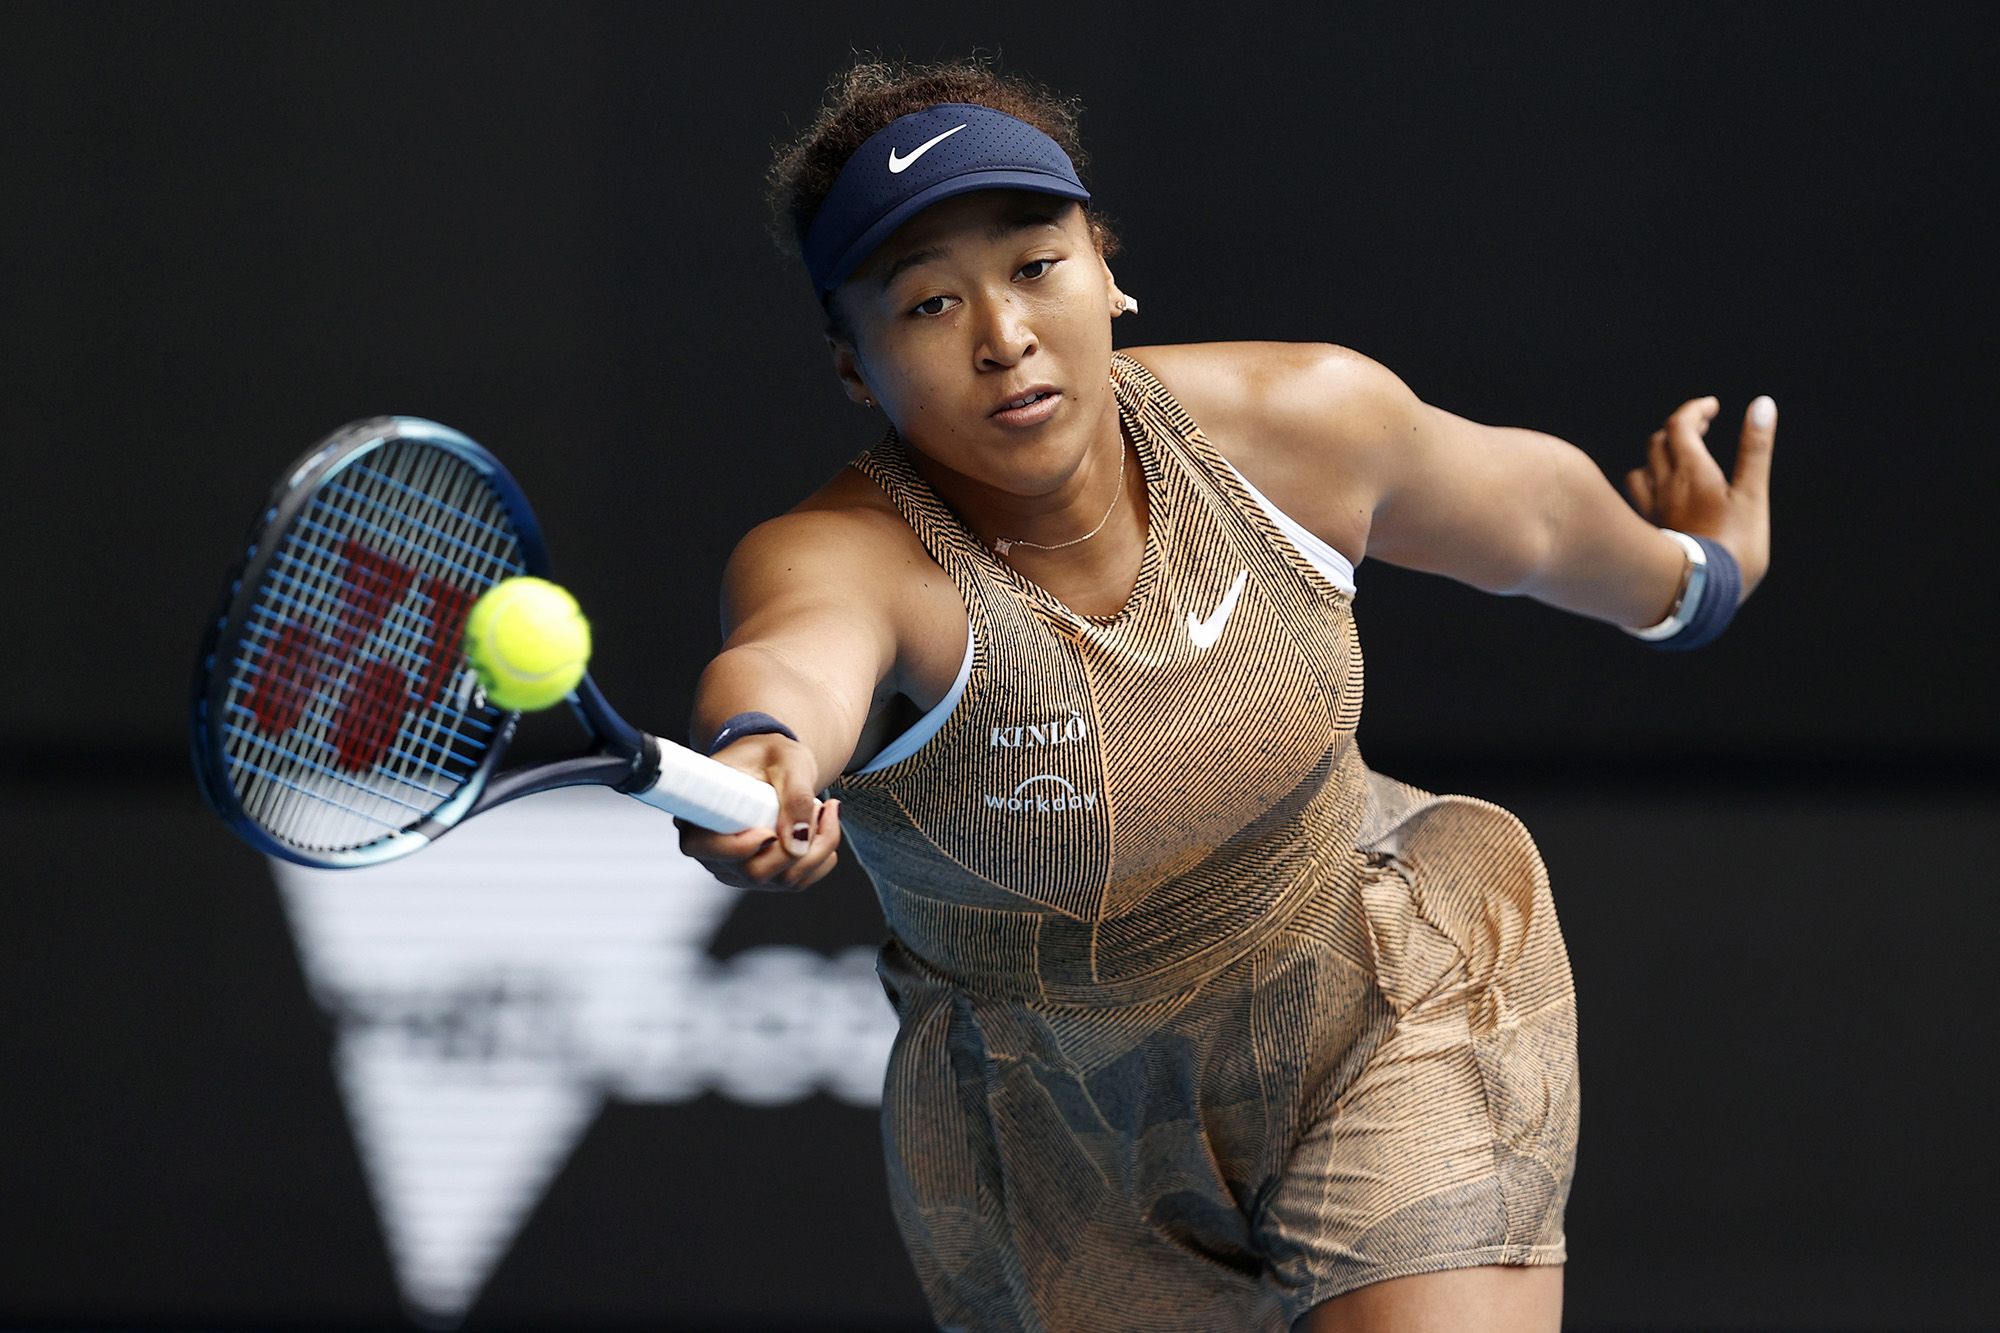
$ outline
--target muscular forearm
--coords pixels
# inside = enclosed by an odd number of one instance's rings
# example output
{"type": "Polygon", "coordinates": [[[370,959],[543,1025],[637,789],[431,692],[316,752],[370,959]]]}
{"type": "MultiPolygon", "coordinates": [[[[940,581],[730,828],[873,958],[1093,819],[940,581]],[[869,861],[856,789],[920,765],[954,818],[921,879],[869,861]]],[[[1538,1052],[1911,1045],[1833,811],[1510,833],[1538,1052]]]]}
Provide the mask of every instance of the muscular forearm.
{"type": "Polygon", "coordinates": [[[1589,456],[1573,446],[1546,436],[1560,462],[1550,470],[1551,488],[1544,511],[1545,535],[1536,567],[1514,591],[1563,610],[1620,625],[1638,627],[1657,623],[1669,613],[1680,585],[1686,557],[1678,543],[1636,512],[1622,499],[1589,456]]]}
{"type": "Polygon", "coordinates": [[[844,697],[852,692],[817,674],[793,655],[771,645],[751,642],[726,650],[708,664],[697,688],[690,730],[697,744],[705,744],[728,718],[745,711],[762,711],[783,721],[811,751],[818,765],[819,790],[839,776],[853,753],[866,717],[866,703],[855,704],[844,697]]]}

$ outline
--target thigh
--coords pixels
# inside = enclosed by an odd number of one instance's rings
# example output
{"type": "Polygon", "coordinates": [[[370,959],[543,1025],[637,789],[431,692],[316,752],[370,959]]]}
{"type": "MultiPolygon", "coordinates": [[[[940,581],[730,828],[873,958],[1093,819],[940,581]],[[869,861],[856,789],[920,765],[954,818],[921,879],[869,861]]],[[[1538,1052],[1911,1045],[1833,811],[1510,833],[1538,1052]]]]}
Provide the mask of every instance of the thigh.
{"type": "Polygon", "coordinates": [[[1564,1268],[1560,1266],[1521,1267],[1483,1266],[1395,1278],[1366,1285],[1314,1307],[1293,1328],[1298,1333],[1557,1333],[1561,1325],[1564,1268]]]}
{"type": "Polygon", "coordinates": [[[1368,1287],[1395,1290],[1400,1279],[1436,1273],[1499,1269],[1505,1279],[1521,1268],[1559,1269],[1567,1257],[1561,1223],[1574,1159],[1577,1113],[1574,1003],[1564,961],[1512,970],[1485,966],[1479,943],[1448,934],[1413,905],[1400,871],[1365,883],[1363,897],[1378,954],[1377,981],[1395,1017],[1393,1029],[1337,1104],[1308,1128],[1286,1159],[1282,1178],[1259,1217],[1259,1237],[1272,1284],[1282,1290],[1294,1319],[1331,1297],[1368,1287]]]}

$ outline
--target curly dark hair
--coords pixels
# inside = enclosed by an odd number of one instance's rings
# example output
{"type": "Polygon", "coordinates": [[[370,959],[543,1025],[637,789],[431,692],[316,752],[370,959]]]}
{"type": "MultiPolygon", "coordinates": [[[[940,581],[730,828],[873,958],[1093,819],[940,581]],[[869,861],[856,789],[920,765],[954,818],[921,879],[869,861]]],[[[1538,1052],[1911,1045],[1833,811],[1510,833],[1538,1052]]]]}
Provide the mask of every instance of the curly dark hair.
{"type": "MultiPolygon", "coordinates": [[[[864,56],[832,78],[817,117],[795,139],[778,147],[766,176],[773,237],[786,252],[799,255],[807,231],[846,161],[867,139],[897,119],[936,104],[952,102],[985,106],[1006,113],[1041,130],[1059,145],[1085,179],[1086,159],[1078,132],[1081,104],[1019,76],[998,73],[989,58],[975,56],[959,62],[911,63],[864,56]]],[[[1116,253],[1118,241],[1102,213],[1085,208],[1093,235],[1105,255],[1116,253]]]]}

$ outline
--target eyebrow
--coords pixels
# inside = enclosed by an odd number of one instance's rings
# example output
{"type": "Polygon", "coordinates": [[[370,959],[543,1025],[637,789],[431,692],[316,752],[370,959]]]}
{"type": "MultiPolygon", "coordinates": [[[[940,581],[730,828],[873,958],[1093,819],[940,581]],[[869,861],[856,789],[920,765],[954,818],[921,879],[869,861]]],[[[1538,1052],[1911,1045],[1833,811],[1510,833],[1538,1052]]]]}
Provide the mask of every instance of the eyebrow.
{"type": "MultiPolygon", "coordinates": [[[[1058,214],[1050,209],[1029,207],[989,225],[985,230],[985,239],[991,243],[1025,230],[1058,225],[1058,214]]],[[[949,246],[937,245],[909,252],[892,263],[879,280],[879,288],[886,290],[903,271],[942,258],[949,252],[949,246]]]]}

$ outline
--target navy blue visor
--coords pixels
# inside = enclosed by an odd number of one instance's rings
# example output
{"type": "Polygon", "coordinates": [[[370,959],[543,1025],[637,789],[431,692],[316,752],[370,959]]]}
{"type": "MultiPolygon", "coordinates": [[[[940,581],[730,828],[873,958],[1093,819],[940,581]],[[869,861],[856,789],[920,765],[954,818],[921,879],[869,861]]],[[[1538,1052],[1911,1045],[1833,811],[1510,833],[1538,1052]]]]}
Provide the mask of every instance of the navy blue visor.
{"type": "Polygon", "coordinates": [[[976,190],[1019,189],[1086,203],[1090,198],[1065,151],[1045,133],[1005,113],[978,105],[945,103],[900,118],[865,141],[846,162],[803,238],[802,251],[817,294],[824,299],[853,273],[904,222],[929,205],[976,190]]]}

